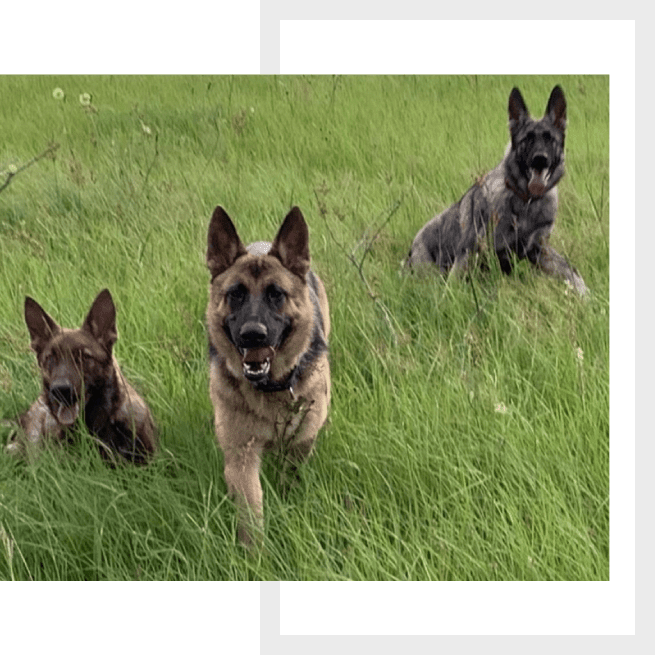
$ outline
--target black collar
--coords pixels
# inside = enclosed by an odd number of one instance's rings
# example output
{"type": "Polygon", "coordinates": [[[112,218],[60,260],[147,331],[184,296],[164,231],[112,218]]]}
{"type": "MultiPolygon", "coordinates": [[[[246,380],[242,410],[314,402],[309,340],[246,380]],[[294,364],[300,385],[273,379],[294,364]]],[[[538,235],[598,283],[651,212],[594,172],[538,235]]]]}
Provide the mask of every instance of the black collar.
{"type": "Polygon", "coordinates": [[[293,389],[301,375],[300,365],[297,365],[288,375],[284,381],[275,381],[267,379],[260,382],[256,381],[251,382],[252,386],[257,390],[267,393],[270,393],[289,390],[292,397],[295,397],[293,389]]]}

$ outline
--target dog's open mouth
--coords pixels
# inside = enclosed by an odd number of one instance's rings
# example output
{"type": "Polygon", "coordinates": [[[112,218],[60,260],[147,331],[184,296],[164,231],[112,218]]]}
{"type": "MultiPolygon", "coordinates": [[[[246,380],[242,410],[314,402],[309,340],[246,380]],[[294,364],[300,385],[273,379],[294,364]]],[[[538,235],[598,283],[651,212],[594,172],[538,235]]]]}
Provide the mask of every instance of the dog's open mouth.
{"type": "Polygon", "coordinates": [[[546,191],[548,181],[551,175],[548,168],[544,168],[540,170],[533,168],[530,169],[531,177],[528,184],[528,190],[530,194],[535,197],[542,197],[546,191]]]}
{"type": "Polygon", "coordinates": [[[271,363],[275,353],[274,349],[269,346],[264,347],[250,349],[244,348],[242,352],[243,375],[250,381],[258,381],[263,379],[270,373],[271,363]]]}
{"type": "Polygon", "coordinates": [[[50,388],[49,393],[49,403],[52,413],[59,424],[65,427],[71,427],[76,420],[80,411],[80,400],[79,395],[71,385],[60,383],[50,388]]]}

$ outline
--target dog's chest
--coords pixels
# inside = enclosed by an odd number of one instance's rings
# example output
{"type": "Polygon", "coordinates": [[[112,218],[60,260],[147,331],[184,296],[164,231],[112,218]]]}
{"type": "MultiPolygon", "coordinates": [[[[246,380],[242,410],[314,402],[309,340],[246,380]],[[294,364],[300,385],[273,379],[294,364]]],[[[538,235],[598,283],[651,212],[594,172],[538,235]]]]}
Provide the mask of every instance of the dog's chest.
{"type": "Polygon", "coordinates": [[[501,217],[496,228],[496,236],[503,242],[522,244],[525,249],[537,239],[546,236],[551,232],[554,222],[557,203],[556,190],[552,190],[545,197],[538,199],[532,199],[525,202],[510,191],[506,191],[498,200],[499,204],[496,208],[495,215],[501,217]]]}
{"type": "Polygon", "coordinates": [[[272,434],[272,441],[276,444],[292,442],[302,432],[308,413],[311,407],[311,402],[303,397],[293,399],[288,402],[281,403],[274,422],[272,434]]]}
{"type": "Polygon", "coordinates": [[[266,406],[259,405],[256,410],[260,417],[258,433],[261,440],[264,444],[265,449],[275,448],[289,444],[297,440],[302,440],[307,422],[308,414],[312,403],[303,397],[292,398],[288,392],[280,392],[273,394],[261,394],[258,399],[266,406]]]}

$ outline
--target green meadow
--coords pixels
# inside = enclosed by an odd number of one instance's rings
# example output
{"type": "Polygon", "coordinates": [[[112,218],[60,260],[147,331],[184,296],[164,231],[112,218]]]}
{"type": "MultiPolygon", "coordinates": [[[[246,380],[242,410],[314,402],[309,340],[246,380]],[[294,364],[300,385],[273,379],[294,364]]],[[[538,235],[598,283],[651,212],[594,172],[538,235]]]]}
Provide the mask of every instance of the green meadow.
{"type": "Polygon", "coordinates": [[[152,407],[163,449],[149,467],[106,467],[88,437],[65,449],[49,449],[32,465],[0,452],[0,580],[609,580],[609,77],[279,77],[0,77],[0,244],[0,438],[4,444],[14,428],[10,422],[39,395],[40,380],[23,315],[24,296],[33,296],[62,326],[78,327],[98,292],[108,286],[117,305],[119,338],[115,350],[123,372],[152,407]],[[272,239],[291,205],[299,205],[309,225],[313,267],[325,282],[331,309],[332,404],[314,456],[302,468],[300,484],[283,492],[278,464],[269,458],[262,468],[267,533],[262,550],[250,553],[235,542],[235,509],[227,496],[209,397],[205,312],[209,279],[204,259],[208,221],[217,203],[229,212],[244,242],[272,239]],[[506,277],[495,263],[462,279],[400,274],[400,265],[417,230],[432,216],[459,199],[475,180],[498,163],[508,142],[507,101],[511,88],[518,85],[533,116],[542,116],[553,85],[562,85],[568,102],[567,173],[560,183],[560,208],[551,243],[577,267],[592,293],[585,302],[523,261],[506,277]]]}

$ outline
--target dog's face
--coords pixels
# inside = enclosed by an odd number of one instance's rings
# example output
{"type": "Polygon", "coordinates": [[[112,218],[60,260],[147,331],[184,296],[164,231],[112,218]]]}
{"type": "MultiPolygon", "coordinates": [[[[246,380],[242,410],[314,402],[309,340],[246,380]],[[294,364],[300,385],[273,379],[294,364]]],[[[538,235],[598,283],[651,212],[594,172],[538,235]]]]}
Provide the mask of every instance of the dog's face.
{"type": "Polygon", "coordinates": [[[117,337],[115,323],[115,308],[109,290],[104,290],[96,298],[81,329],[73,330],[59,327],[37,302],[27,296],[25,303],[25,319],[31,338],[31,346],[36,354],[42,377],[45,400],[52,414],[60,425],[70,427],[79,415],[81,406],[86,405],[98,382],[106,380],[112,369],[112,347],[117,337]]]}
{"type": "Polygon", "coordinates": [[[307,226],[299,209],[294,207],[286,217],[273,243],[257,242],[245,249],[230,218],[221,207],[217,207],[211,219],[208,234],[207,264],[212,277],[209,306],[207,316],[211,343],[236,378],[242,376],[255,386],[271,380],[280,381],[296,366],[299,355],[307,349],[312,335],[313,316],[306,308],[312,308],[306,279],[310,263],[307,226]]]}
{"type": "Polygon", "coordinates": [[[564,149],[566,118],[566,102],[563,92],[559,86],[555,86],[551,93],[544,117],[539,120],[532,119],[519,90],[514,88],[510,94],[508,109],[512,151],[521,176],[527,181],[528,192],[535,198],[541,197],[559,181],[564,171],[564,149]]]}

